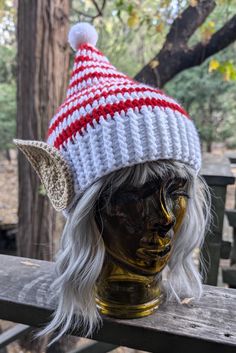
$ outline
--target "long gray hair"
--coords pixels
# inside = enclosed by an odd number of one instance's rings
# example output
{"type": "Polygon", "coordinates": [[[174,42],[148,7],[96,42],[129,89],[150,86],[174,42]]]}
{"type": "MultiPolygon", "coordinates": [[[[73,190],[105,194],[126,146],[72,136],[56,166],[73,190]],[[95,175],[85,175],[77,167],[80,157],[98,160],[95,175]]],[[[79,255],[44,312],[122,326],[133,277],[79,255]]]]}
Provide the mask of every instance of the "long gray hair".
{"type": "Polygon", "coordinates": [[[206,229],[209,223],[210,215],[210,199],[208,187],[201,177],[196,175],[196,172],[190,167],[178,161],[164,161],[150,162],[129,167],[114,172],[100,179],[90,186],[69,213],[62,237],[60,250],[56,260],[57,278],[53,284],[53,290],[58,296],[58,303],[52,320],[39,335],[48,334],[58,330],[58,335],[51,343],[62,336],[70,328],[81,327],[83,335],[88,336],[101,324],[101,319],[95,304],[95,285],[102,269],[105,252],[103,240],[95,221],[95,206],[102,192],[109,187],[111,194],[127,182],[137,187],[156,177],[174,177],[186,178],[188,182],[188,192],[190,196],[188,201],[186,213],[175,239],[172,256],[165,270],[165,280],[163,286],[167,300],[174,297],[178,302],[184,297],[200,298],[202,291],[201,276],[194,263],[193,256],[193,250],[202,246],[206,229]]]}

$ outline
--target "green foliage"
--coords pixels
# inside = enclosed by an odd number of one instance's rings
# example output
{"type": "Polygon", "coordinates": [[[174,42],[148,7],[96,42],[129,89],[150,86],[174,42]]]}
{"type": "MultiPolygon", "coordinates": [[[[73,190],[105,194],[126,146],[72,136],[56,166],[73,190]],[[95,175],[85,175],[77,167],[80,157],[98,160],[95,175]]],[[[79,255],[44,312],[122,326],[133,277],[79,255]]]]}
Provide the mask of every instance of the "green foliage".
{"type": "MultiPolygon", "coordinates": [[[[158,53],[164,42],[167,34],[175,18],[188,6],[197,6],[199,0],[184,0],[180,1],[172,0],[128,0],[130,1],[121,0],[107,1],[101,15],[99,15],[96,8],[91,0],[72,0],[72,6],[71,19],[72,23],[80,21],[91,21],[96,27],[99,33],[99,38],[98,47],[108,56],[112,63],[122,71],[133,76],[158,53]]],[[[200,42],[207,43],[215,32],[220,29],[231,16],[236,13],[236,4],[234,0],[217,0],[217,5],[214,10],[203,24],[199,28],[189,41],[190,46],[200,42]]],[[[229,80],[234,79],[236,68],[235,62],[227,63],[222,62],[218,70],[225,70],[222,74],[222,79],[227,76],[229,80]]],[[[97,5],[102,8],[103,0],[96,0],[97,5]]]]}
{"type": "Polygon", "coordinates": [[[0,48],[0,83],[9,83],[15,80],[16,72],[16,51],[14,46],[5,46],[1,45],[0,48]]]}
{"type": "MultiPolygon", "coordinates": [[[[108,56],[112,63],[122,71],[133,76],[158,53],[162,46],[173,21],[183,10],[187,5],[197,6],[198,0],[181,1],[163,0],[154,1],[148,0],[133,0],[127,1],[123,0],[107,1],[104,11],[102,16],[96,16],[97,12],[91,0],[72,0],[73,9],[71,18],[73,23],[79,20],[92,21],[98,30],[99,34],[98,47],[108,56]],[[83,9],[84,14],[79,13],[79,9],[83,9]]],[[[234,139],[236,120],[235,96],[236,92],[235,84],[236,74],[236,49],[232,45],[223,52],[214,56],[201,66],[181,73],[166,86],[167,91],[183,104],[196,122],[202,139],[207,142],[234,139]]],[[[199,42],[207,43],[215,32],[219,30],[236,11],[236,3],[232,0],[218,0],[214,10],[203,24],[199,28],[189,41],[189,46],[194,45],[199,42]]],[[[154,59],[152,63],[154,68],[159,63],[154,59]]],[[[101,6],[103,2],[98,0],[97,4],[101,6]]]]}
{"type": "MultiPolygon", "coordinates": [[[[72,5],[73,9],[71,19],[73,23],[80,21],[92,21],[99,33],[99,38],[98,47],[108,56],[112,63],[122,71],[133,76],[160,50],[173,20],[176,15],[181,12],[186,5],[186,1],[181,1],[177,2],[173,0],[159,0],[155,1],[151,0],[136,0],[124,1],[126,0],[107,1],[102,16],[94,18],[88,16],[96,16],[96,11],[91,0],[73,0],[72,5]],[[87,16],[80,14],[81,9],[87,16]]],[[[101,7],[102,1],[96,1],[101,7]]]]}
{"type": "MultiPolygon", "coordinates": [[[[188,111],[198,127],[201,139],[209,144],[214,141],[233,141],[236,137],[236,99],[236,83],[226,77],[222,81],[222,75],[220,71],[214,70],[209,73],[209,60],[201,66],[183,72],[166,85],[166,89],[170,95],[175,96],[185,107],[188,111]]],[[[218,54],[214,60],[217,62],[223,62],[227,65],[235,60],[236,46],[235,44],[227,52],[218,54]]]]}
{"type": "Polygon", "coordinates": [[[0,150],[10,148],[12,145],[12,140],[15,136],[16,122],[16,87],[14,83],[9,84],[7,83],[1,83],[0,86],[0,150]]]}
{"type": "Polygon", "coordinates": [[[7,149],[12,146],[12,140],[15,135],[16,123],[16,79],[15,75],[16,69],[16,54],[15,47],[10,45],[5,46],[1,45],[0,48],[0,150],[7,149]]]}
{"type": "Polygon", "coordinates": [[[16,10],[13,0],[0,0],[0,76],[0,150],[7,149],[12,146],[12,140],[15,135],[16,123],[16,45],[15,30],[16,10]]]}
{"type": "Polygon", "coordinates": [[[17,5],[15,0],[0,0],[0,44],[3,45],[11,45],[15,43],[15,35],[16,13],[17,5]]]}
{"type": "MultiPolygon", "coordinates": [[[[201,25],[195,33],[190,40],[189,44],[192,45],[196,44],[198,42],[202,42],[207,44],[216,31],[218,31],[236,12],[236,2],[233,0],[217,0],[216,3],[217,5],[212,13],[208,17],[206,21],[201,25]]],[[[224,57],[218,56],[218,60],[215,59],[215,57],[210,60],[209,65],[209,72],[214,71],[219,71],[222,75],[222,80],[236,80],[236,61],[234,57],[230,60],[224,60],[224,57]]],[[[230,52],[230,48],[225,50],[230,52]]],[[[199,1],[195,0],[193,1],[199,1]]]]}

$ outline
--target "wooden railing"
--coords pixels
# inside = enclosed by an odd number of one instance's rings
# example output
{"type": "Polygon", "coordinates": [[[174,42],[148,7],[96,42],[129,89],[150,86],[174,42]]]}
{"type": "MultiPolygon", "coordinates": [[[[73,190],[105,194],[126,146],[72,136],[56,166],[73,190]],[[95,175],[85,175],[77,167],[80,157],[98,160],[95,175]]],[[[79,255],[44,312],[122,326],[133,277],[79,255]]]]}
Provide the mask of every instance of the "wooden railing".
{"type": "MultiPolygon", "coordinates": [[[[119,346],[124,346],[147,351],[162,353],[174,352],[179,353],[200,353],[236,352],[236,290],[232,289],[204,286],[204,294],[200,301],[191,301],[187,304],[178,304],[174,302],[167,304],[162,304],[156,313],[148,317],[134,320],[117,320],[104,317],[103,326],[98,332],[94,334],[93,339],[99,341],[77,349],[72,353],[104,353],[112,350],[119,346]]],[[[21,323],[0,335],[0,349],[34,327],[40,327],[48,322],[55,307],[55,303],[50,292],[50,285],[53,280],[54,264],[48,262],[9,256],[0,255],[0,319],[21,323]]],[[[217,285],[220,258],[225,251],[222,237],[223,223],[227,185],[236,182],[231,172],[228,158],[205,156],[201,173],[210,187],[212,195],[213,220],[214,228],[207,234],[203,252],[205,257],[210,257],[205,283],[213,285],[217,285]]],[[[68,333],[79,336],[81,332],[79,330],[68,333]]]]}
{"type": "MultiPolygon", "coordinates": [[[[229,225],[233,228],[232,229],[233,240],[230,249],[230,265],[229,267],[225,267],[222,272],[223,281],[228,284],[231,288],[235,288],[236,290],[236,187],[235,189],[235,200],[234,209],[230,209],[226,210],[229,225]]],[[[236,165],[236,153],[232,154],[231,153],[227,155],[230,162],[232,165],[236,165]]]]}
{"type": "MultiPolygon", "coordinates": [[[[187,304],[177,304],[173,302],[167,304],[162,304],[155,314],[144,318],[129,320],[120,320],[104,317],[102,328],[94,334],[93,339],[114,345],[125,346],[146,351],[162,353],[172,352],[183,353],[223,353],[236,353],[236,290],[204,286],[204,293],[201,301],[191,301],[187,304]]],[[[0,255],[1,270],[0,275],[0,318],[35,327],[40,327],[49,321],[55,305],[50,288],[53,279],[54,263],[10,256],[0,255]]],[[[70,332],[71,334],[81,336],[79,326],[77,331],[70,332]]]]}
{"type": "Polygon", "coordinates": [[[223,226],[225,211],[225,205],[227,189],[227,186],[235,183],[235,178],[232,173],[229,160],[229,158],[206,154],[203,160],[203,166],[201,170],[201,174],[204,178],[210,188],[212,199],[212,222],[211,229],[206,235],[202,257],[205,259],[207,267],[207,272],[204,281],[206,284],[217,285],[219,268],[220,258],[225,257],[225,248],[228,248],[223,239],[223,226]]]}

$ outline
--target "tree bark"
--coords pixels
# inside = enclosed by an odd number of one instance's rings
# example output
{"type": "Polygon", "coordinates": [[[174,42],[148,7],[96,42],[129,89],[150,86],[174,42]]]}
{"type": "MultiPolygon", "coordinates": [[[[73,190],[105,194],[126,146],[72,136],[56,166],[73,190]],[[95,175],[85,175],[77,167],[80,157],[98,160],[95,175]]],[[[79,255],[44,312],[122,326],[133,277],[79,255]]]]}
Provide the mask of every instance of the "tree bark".
{"type": "Polygon", "coordinates": [[[206,143],[207,147],[207,152],[210,153],[212,152],[212,141],[207,141],[207,145],[206,143]]]}
{"type": "Polygon", "coordinates": [[[206,19],[213,10],[216,4],[214,0],[199,0],[197,6],[190,6],[184,10],[182,14],[177,17],[174,21],[166,38],[166,40],[160,52],[146,65],[140,71],[135,77],[136,80],[142,82],[161,87],[179,73],[184,70],[201,64],[209,57],[225,48],[236,40],[236,15],[226,22],[224,26],[219,30],[206,42],[203,41],[198,43],[193,47],[189,47],[188,42],[191,36],[206,19]],[[156,66],[152,64],[156,62],[156,66]]]}
{"type": "MultiPolygon", "coordinates": [[[[49,121],[64,98],[68,81],[69,57],[69,47],[67,43],[69,7],[69,0],[19,0],[18,5],[18,18],[17,31],[18,53],[17,102],[17,137],[26,140],[45,140],[46,138],[49,121]]],[[[17,243],[18,255],[28,257],[47,260],[51,260],[54,252],[54,244],[53,233],[56,226],[56,215],[41,187],[39,179],[22,153],[18,153],[19,204],[18,215],[19,219],[17,243]]],[[[43,352],[47,343],[47,339],[33,340],[31,336],[26,336],[23,346],[33,352],[43,352]]],[[[57,347],[57,352],[65,351],[57,347]]]]}
{"type": "MultiPolygon", "coordinates": [[[[66,92],[67,79],[69,63],[69,49],[67,44],[69,1],[65,0],[20,0],[18,8],[18,27],[17,31],[18,47],[18,69],[17,92],[17,137],[22,139],[37,140],[45,140],[49,121],[62,101],[66,92]]],[[[55,214],[41,188],[39,179],[23,155],[19,153],[18,159],[19,173],[19,204],[18,255],[48,260],[52,260],[53,248],[52,234],[55,223],[55,214]]]]}

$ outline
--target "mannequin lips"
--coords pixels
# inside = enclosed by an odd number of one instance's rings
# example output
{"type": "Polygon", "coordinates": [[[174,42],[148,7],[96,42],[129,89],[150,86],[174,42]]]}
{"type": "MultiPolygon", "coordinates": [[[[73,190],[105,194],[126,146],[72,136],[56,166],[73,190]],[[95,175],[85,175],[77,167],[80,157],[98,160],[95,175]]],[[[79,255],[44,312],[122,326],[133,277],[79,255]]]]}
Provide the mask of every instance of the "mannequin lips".
{"type": "Polygon", "coordinates": [[[170,229],[169,233],[162,237],[156,232],[154,232],[150,234],[143,237],[140,242],[140,248],[137,249],[136,254],[139,258],[144,259],[152,259],[156,260],[165,256],[170,252],[171,248],[171,240],[173,233],[170,229]]]}
{"type": "Polygon", "coordinates": [[[136,252],[136,254],[139,258],[144,259],[157,259],[165,256],[170,252],[171,248],[170,242],[169,244],[162,248],[161,250],[156,247],[147,247],[139,248],[136,252]]]}

